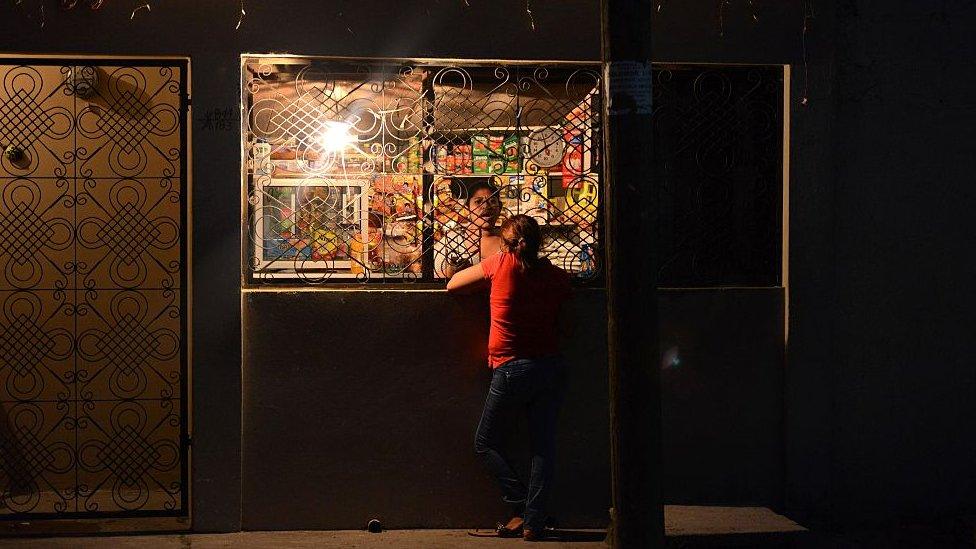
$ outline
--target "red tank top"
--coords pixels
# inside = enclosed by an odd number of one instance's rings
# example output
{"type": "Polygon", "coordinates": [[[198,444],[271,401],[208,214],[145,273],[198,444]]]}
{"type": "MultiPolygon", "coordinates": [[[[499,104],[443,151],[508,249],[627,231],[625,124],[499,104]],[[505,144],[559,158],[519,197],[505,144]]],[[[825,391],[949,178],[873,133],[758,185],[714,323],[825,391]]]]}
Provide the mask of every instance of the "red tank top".
{"type": "Polygon", "coordinates": [[[488,348],[489,367],[495,368],[514,358],[537,358],[554,355],[558,353],[557,320],[560,306],[570,293],[569,274],[542,258],[536,266],[521,272],[514,254],[503,252],[494,255],[481,262],[485,279],[491,282],[490,297],[490,328],[488,348]]]}

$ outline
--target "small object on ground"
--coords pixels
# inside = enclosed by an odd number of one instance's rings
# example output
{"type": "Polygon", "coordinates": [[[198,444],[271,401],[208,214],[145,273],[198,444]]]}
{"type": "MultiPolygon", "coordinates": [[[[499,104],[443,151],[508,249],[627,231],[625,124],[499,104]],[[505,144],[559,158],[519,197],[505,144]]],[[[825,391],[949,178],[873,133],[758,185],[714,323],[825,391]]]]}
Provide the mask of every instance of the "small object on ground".
{"type": "Polygon", "coordinates": [[[382,532],[382,525],[380,521],[376,519],[370,519],[367,525],[367,530],[372,533],[378,533],[382,532]]]}
{"type": "Polygon", "coordinates": [[[490,530],[477,529],[473,530],[469,530],[468,535],[476,537],[499,537],[497,530],[493,529],[490,530]]]}

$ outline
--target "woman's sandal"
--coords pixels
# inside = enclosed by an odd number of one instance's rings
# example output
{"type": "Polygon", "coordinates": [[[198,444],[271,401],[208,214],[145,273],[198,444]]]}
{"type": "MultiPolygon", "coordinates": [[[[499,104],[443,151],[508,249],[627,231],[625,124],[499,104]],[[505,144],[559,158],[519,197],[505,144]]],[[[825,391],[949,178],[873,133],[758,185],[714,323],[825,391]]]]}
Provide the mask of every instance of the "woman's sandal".
{"type": "Polygon", "coordinates": [[[467,532],[469,535],[479,537],[491,537],[514,538],[522,537],[523,531],[523,521],[521,517],[512,517],[507,524],[497,523],[495,530],[475,530],[467,532]]]}

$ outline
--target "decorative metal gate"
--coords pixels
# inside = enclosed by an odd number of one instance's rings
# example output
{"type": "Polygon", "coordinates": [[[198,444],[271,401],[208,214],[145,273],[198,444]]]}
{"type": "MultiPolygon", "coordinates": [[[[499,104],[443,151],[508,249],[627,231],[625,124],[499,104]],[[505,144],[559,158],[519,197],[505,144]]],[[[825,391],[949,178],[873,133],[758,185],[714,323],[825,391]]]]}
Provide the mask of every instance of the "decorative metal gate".
{"type": "Polygon", "coordinates": [[[778,286],[782,283],[783,126],[784,67],[780,66],[655,65],[653,73],[654,178],[660,194],[660,236],[657,243],[662,260],[659,275],[661,287],[778,286]]]}
{"type": "Polygon", "coordinates": [[[521,213],[536,218],[543,232],[542,254],[583,283],[598,284],[602,279],[600,228],[601,165],[601,78],[599,65],[579,63],[513,63],[484,65],[457,63],[350,60],[245,55],[242,61],[242,167],[246,193],[245,283],[441,282],[461,267],[480,262],[482,236],[494,234],[504,218],[521,213]]]}
{"type": "Polygon", "coordinates": [[[0,517],[19,518],[182,516],[187,514],[188,361],[187,156],[188,61],[184,60],[100,59],[9,59],[0,59],[0,137],[4,151],[0,166],[0,517]]]}

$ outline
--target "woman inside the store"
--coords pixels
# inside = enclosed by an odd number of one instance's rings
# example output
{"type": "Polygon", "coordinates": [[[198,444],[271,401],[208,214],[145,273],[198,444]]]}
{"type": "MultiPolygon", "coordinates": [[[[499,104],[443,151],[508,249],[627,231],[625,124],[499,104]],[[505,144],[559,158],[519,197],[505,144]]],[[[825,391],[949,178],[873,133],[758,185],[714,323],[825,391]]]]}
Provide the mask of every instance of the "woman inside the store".
{"type": "Polygon", "coordinates": [[[448,221],[439,239],[435,240],[434,249],[435,275],[440,278],[449,278],[459,271],[476,264],[501,250],[501,243],[496,225],[501,212],[501,204],[498,194],[498,189],[486,179],[477,179],[467,190],[456,180],[445,178],[441,183],[440,193],[446,198],[445,203],[456,205],[447,207],[462,218],[454,222],[448,221]],[[455,199],[451,187],[460,189],[459,194],[467,193],[468,198],[462,207],[455,199]]]}

